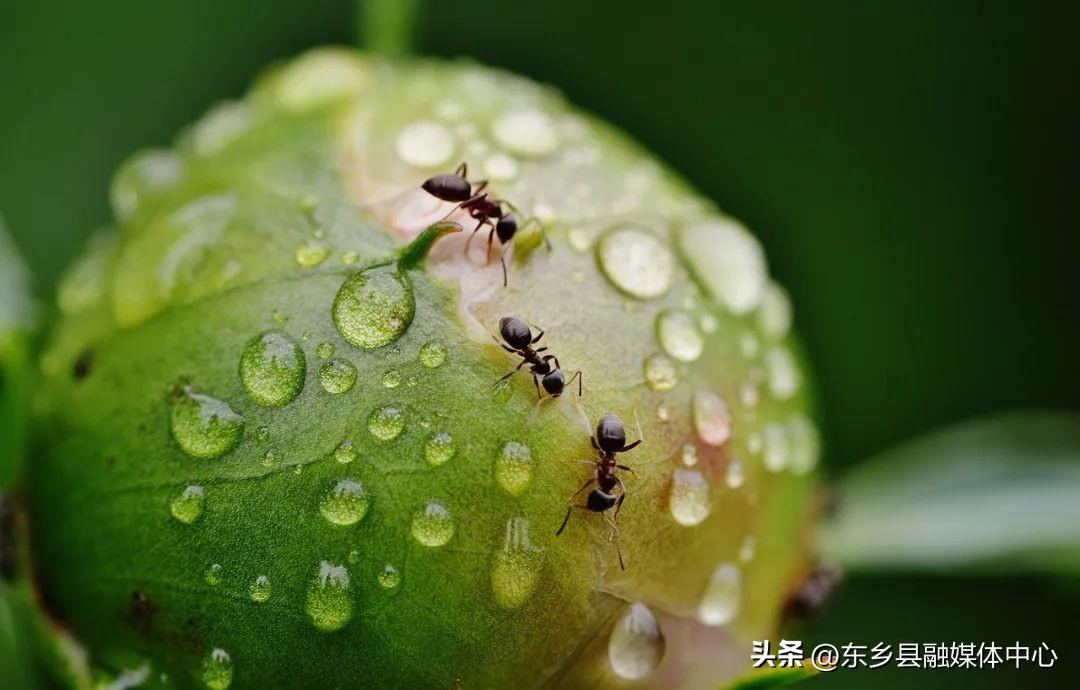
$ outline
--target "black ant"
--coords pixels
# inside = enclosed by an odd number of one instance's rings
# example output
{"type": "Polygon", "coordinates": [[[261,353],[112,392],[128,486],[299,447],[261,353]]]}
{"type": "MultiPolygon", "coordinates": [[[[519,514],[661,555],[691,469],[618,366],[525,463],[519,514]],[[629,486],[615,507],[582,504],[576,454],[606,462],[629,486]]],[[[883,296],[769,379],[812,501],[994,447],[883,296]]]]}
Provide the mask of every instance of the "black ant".
{"type": "Polygon", "coordinates": [[[582,385],[583,375],[579,369],[567,382],[558,359],[555,355],[541,355],[540,353],[547,351],[548,347],[532,348],[544,335],[544,330],[538,329],[537,336],[533,336],[529,326],[524,320],[516,317],[503,317],[499,323],[499,331],[504,343],[492,336],[503,349],[523,358],[517,367],[494,382],[493,387],[512,376],[528,363],[539,399],[543,398],[541,387],[553,398],[561,396],[566,385],[577,379],[579,386],[579,398],[582,394],[582,385]]]}
{"type": "MultiPolygon", "coordinates": [[[[591,443],[598,455],[597,459],[582,462],[593,466],[595,474],[571,496],[565,517],[555,536],[563,532],[574,509],[603,513],[614,507],[615,511],[612,517],[603,516],[613,529],[620,568],[626,570],[621,550],[617,519],[626,495],[626,488],[621,478],[616,475],[616,469],[634,473],[633,469],[617,462],[616,454],[629,451],[641,444],[643,440],[640,422],[637,422],[638,440],[627,445],[625,428],[620,418],[614,413],[608,412],[601,417],[593,434],[590,430],[591,443]],[[594,483],[598,485],[589,494],[584,505],[574,503],[574,499],[594,483]],[[616,488],[619,493],[616,497],[616,488]]],[[[588,430],[588,419],[585,426],[588,430]]]]}
{"type": "MultiPolygon", "coordinates": [[[[488,185],[488,180],[483,180],[474,184],[467,179],[467,163],[463,162],[455,169],[454,173],[440,173],[426,180],[422,185],[423,190],[441,200],[458,203],[446,216],[459,209],[464,209],[474,219],[479,221],[467,241],[465,251],[467,255],[472,241],[479,230],[485,225],[489,227],[487,254],[487,261],[489,262],[494,237],[498,237],[501,246],[500,259],[505,287],[507,283],[507,269],[505,259],[505,248],[513,239],[519,228],[516,211],[512,204],[502,199],[497,198],[484,191],[488,185]],[[504,210],[504,205],[511,210],[504,210]]],[[[525,225],[536,220],[531,218],[525,225]]],[[[549,246],[546,236],[543,241],[549,246]]]]}

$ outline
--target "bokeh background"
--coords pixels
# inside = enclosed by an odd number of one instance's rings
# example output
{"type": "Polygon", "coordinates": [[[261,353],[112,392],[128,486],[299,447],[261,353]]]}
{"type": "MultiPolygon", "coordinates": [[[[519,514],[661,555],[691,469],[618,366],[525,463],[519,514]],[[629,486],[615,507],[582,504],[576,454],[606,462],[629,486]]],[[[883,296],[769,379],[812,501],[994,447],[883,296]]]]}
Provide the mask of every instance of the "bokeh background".
{"type": "MultiPolygon", "coordinates": [[[[1080,4],[914,0],[909,2],[643,2],[428,0],[421,15],[416,47],[424,54],[475,59],[554,84],[573,101],[628,131],[757,233],[767,248],[772,272],[789,288],[819,385],[829,473],[835,474],[892,445],[933,428],[988,412],[1013,409],[1080,409],[1080,345],[1076,180],[1080,4]]],[[[85,2],[0,0],[0,207],[45,293],[94,228],[108,220],[107,190],[112,171],[133,149],[166,143],[216,100],[239,96],[259,68],[316,44],[355,42],[355,8],[350,0],[186,0],[85,2]]],[[[788,635],[833,642],[1047,641],[1061,656],[1056,672],[881,671],[839,672],[806,687],[1065,688],[1078,671],[1080,589],[1075,580],[967,575],[854,576],[826,616],[788,635]]]]}

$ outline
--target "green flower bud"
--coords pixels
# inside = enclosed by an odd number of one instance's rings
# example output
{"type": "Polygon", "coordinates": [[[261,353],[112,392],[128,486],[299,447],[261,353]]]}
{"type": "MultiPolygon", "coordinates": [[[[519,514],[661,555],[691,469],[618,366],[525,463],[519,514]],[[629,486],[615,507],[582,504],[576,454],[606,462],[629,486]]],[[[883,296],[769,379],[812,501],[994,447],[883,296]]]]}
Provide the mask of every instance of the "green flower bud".
{"type": "Polygon", "coordinates": [[[40,407],[45,440],[32,477],[32,508],[41,576],[56,615],[71,625],[97,667],[117,672],[146,662],[177,686],[232,687],[617,687],[639,678],[663,687],[714,687],[746,670],[751,640],[773,632],[788,585],[804,565],[817,442],[785,293],[770,281],[758,241],[612,128],[572,109],[557,93],[523,79],[466,63],[373,60],[344,50],[318,50],[271,71],[244,100],[217,107],[183,135],[173,150],[135,156],[112,186],[117,228],[93,244],[60,287],[62,315],[42,364],[47,377],[40,407]],[[627,497],[618,515],[623,571],[608,513],[574,511],[563,535],[555,537],[572,495],[595,471],[590,433],[605,412],[615,412],[639,447],[618,456],[627,497]],[[488,239],[488,229],[460,210],[439,224],[452,207],[421,190],[424,179],[461,163],[532,225],[520,246],[488,239]],[[567,375],[583,371],[584,395],[576,408],[576,381],[561,397],[538,406],[527,368],[493,389],[491,384],[520,362],[489,337],[508,314],[537,325],[567,375]]]}

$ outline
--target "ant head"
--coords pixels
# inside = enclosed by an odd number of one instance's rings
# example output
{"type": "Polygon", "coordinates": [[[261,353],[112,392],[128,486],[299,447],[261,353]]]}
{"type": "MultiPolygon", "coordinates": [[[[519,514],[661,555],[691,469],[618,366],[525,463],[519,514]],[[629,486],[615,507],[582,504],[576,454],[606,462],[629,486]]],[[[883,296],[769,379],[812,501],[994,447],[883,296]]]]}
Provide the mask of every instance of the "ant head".
{"type": "Polygon", "coordinates": [[[557,398],[563,391],[565,384],[565,377],[561,370],[557,369],[545,375],[541,382],[546,392],[557,398]]]}
{"type": "Polygon", "coordinates": [[[612,412],[608,412],[601,417],[596,428],[596,438],[601,450],[607,453],[613,453],[621,451],[625,447],[626,435],[624,425],[618,416],[612,412]]]}
{"type": "Polygon", "coordinates": [[[522,319],[515,317],[503,317],[499,323],[499,330],[502,337],[507,344],[516,349],[522,349],[530,344],[532,338],[531,331],[527,323],[522,319]]]}
{"type": "Polygon", "coordinates": [[[518,228],[516,214],[509,212],[504,215],[498,222],[496,226],[496,233],[500,241],[504,244],[510,241],[514,236],[518,228]]]}
{"type": "Polygon", "coordinates": [[[422,184],[422,188],[430,194],[444,201],[460,202],[470,198],[471,194],[471,184],[461,175],[450,173],[442,173],[429,178],[422,184]]]}
{"type": "Polygon", "coordinates": [[[597,512],[603,512],[614,506],[616,502],[616,497],[612,494],[598,488],[590,491],[587,500],[587,507],[590,511],[597,512]]]}

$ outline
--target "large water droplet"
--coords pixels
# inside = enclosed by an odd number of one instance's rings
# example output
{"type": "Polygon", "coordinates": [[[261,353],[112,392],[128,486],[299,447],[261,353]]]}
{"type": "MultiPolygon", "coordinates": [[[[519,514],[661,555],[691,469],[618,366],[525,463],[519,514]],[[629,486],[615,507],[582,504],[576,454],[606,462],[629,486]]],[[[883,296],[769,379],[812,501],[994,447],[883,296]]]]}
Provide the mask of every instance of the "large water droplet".
{"type": "Polygon", "coordinates": [[[722,445],[730,438],[732,419],[730,411],[724,400],[718,395],[709,391],[699,390],[694,393],[692,405],[694,422],[700,439],[709,445],[718,446],[722,445]]]}
{"type": "Polygon", "coordinates": [[[125,161],[113,180],[110,192],[111,205],[116,219],[122,223],[132,218],[147,199],[173,188],[180,180],[184,173],[183,159],[173,151],[164,149],[154,149],[139,153],[125,161]]]}
{"type": "Polygon", "coordinates": [[[440,547],[446,544],[453,536],[455,528],[451,514],[445,505],[436,499],[427,503],[423,509],[414,515],[411,527],[411,532],[416,541],[423,545],[430,547],[440,547]]]}
{"type": "Polygon", "coordinates": [[[262,406],[281,407],[292,401],[302,391],[306,373],[306,360],[301,346],[288,335],[280,331],[267,331],[249,340],[245,347],[240,360],[240,376],[249,394],[255,402],[262,406]]]}
{"type": "Polygon", "coordinates": [[[203,486],[190,485],[170,503],[170,511],[174,518],[185,524],[192,524],[202,516],[205,503],[205,492],[203,486]]]}
{"type": "Polygon", "coordinates": [[[729,219],[716,219],[686,227],[681,234],[681,244],[684,256],[700,282],[722,303],[732,312],[738,314],[748,313],[758,305],[764,293],[767,276],[766,264],[763,251],[757,240],[741,226],[729,219]]]}
{"type": "Polygon", "coordinates": [[[358,453],[353,443],[348,440],[344,440],[335,448],[334,455],[335,459],[340,463],[345,464],[351,463],[357,459],[358,453]]]}
{"type": "Polygon", "coordinates": [[[378,439],[384,441],[394,440],[404,430],[406,419],[404,411],[395,405],[387,405],[371,411],[367,421],[367,426],[370,433],[378,439]]]}
{"type": "Polygon", "coordinates": [[[653,354],[644,359],[644,372],[647,384],[654,390],[665,391],[673,389],[679,382],[679,372],[676,363],[666,356],[659,354],[653,354]]]}
{"type": "Polygon", "coordinates": [[[657,335],[661,345],[668,354],[678,360],[686,362],[696,361],[702,354],[704,347],[704,340],[692,315],[685,311],[669,310],[661,313],[657,321],[657,335]]]}
{"type": "Polygon", "coordinates": [[[319,507],[321,513],[327,521],[339,525],[351,525],[361,520],[368,512],[370,505],[370,500],[365,489],[359,481],[351,478],[345,478],[339,480],[331,487],[322,500],[319,507]]]}
{"type": "Polygon", "coordinates": [[[305,112],[339,102],[361,92],[370,79],[369,73],[353,52],[340,49],[325,48],[309,52],[289,63],[278,75],[273,90],[274,97],[279,106],[289,112],[296,113],[305,112]]]}
{"type": "Polygon", "coordinates": [[[612,669],[617,676],[628,680],[639,680],[647,677],[659,666],[664,656],[666,644],[657,618],[644,603],[632,603],[615,624],[608,642],[608,656],[612,669]]]}
{"type": "Polygon", "coordinates": [[[407,125],[398,135],[395,142],[396,153],[403,162],[413,166],[425,168],[435,168],[447,162],[453,154],[454,144],[452,133],[444,126],[438,123],[426,120],[420,120],[407,125]]]}
{"type": "Polygon", "coordinates": [[[510,441],[505,444],[495,464],[495,477],[499,485],[510,494],[516,496],[522,494],[530,482],[532,477],[533,462],[530,447],[516,441],[510,441]]]}
{"type": "Polygon", "coordinates": [[[770,390],[777,399],[784,400],[790,398],[798,389],[801,382],[797,366],[790,352],[784,346],[776,346],[768,350],[765,355],[765,363],[768,375],[768,381],[770,390]]]}
{"type": "Polygon", "coordinates": [[[331,394],[339,394],[347,392],[353,388],[357,379],[357,370],[351,362],[345,359],[335,358],[323,363],[319,371],[319,378],[320,384],[325,391],[331,394]]]}
{"type": "Polygon", "coordinates": [[[220,648],[215,648],[204,658],[201,669],[201,679],[204,685],[211,690],[227,690],[231,684],[233,677],[233,662],[228,652],[220,648]]]}
{"type": "Polygon", "coordinates": [[[712,574],[698,608],[698,616],[702,623],[711,626],[722,626],[733,620],[739,611],[742,589],[740,572],[734,564],[726,563],[719,566],[712,574]]]}
{"type": "Polygon", "coordinates": [[[605,275],[618,289],[631,296],[643,299],[655,298],[663,295],[670,289],[674,275],[675,259],[668,247],[653,235],[634,229],[620,229],[606,233],[597,247],[598,262],[605,275]]]}
{"type": "Polygon", "coordinates": [[[241,136],[250,128],[253,120],[253,107],[247,103],[232,101],[218,104],[199,120],[192,129],[191,136],[192,147],[196,155],[202,157],[210,157],[220,153],[241,136]]]}
{"type": "Polygon", "coordinates": [[[677,523],[686,526],[694,526],[705,520],[711,512],[711,490],[707,480],[701,473],[695,470],[678,468],[674,470],[669,503],[670,511],[677,523]]]}
{"type": "Polygon", "coordinates": [[[769,339],[778,340],[786,337],[791,327],[793,317],[791,303],[786,291],[776,283],[769,283],[757,312],[758,326],[769,339]]]}
{"type": "Polygon", "coordinates": [[[436,467],[444,464],[453,458],[457,450],[452,437],[448,432],[440,431],[429,437],[425,443],[425,457],[429,465],[436,467]]]}
{"type": "Polygon", "coordinates": [[[212,459],[220,456],[236,447],[242,439],[244,426],[243,417],[233,411],[226,402],[198,393],[185,385],[171,396],[171,410],[170,419],[172,435],[184,452],[193,457],[203,459],[212,459]]]}
{"type": "Polygon", "coordinates": [[[312,240],[306,240],[296,247],[295,254],[296,261],[302,268],[312,268],[317,266],[324,262],[328,257],[330,252],[329,248],[320,242],[312,240]]]}
{"type": "Polygon", "coordinates": [[[543,561],[543,552],[532,544],[529,537],[529,523],[525,517],[515,517],[507,522],[503,548],[495,554],[491,575],[491,584],[495,600],[502,607],[508,609],[518,608],[531,597],[538,583],[543,561]]]}
{"type": "Polygon", "coordinates": [[[391,564],[386,564],[378,576],[378,581],[381,586],[386,589],[392,589],[397,587],[401,581],[401,573],[391,564]]]}
{"type": "Polygon", "coordinates": [[[373,349],[389,344],[401,336],[412,321],[415,311],[415,302],[411,284],[406,276],[387,268],[366,270],[351,274],[339,289],[333,305],[333,318],[340,333],[350,344],[363,349],[373,349]]]}
{"type": "Polygon", "coordinates": [[[517,176],[519,168],[517,161],[512,157],[500,152],[496,152],[487,158],[484,163],[484,168],[487,178],[494,181],[508,181],[517,176]]]}
{"type": "Polygon", "coordinates": [[[344,566],[332,564],[326,561],[321,561],[317,576],[308,588],[306,611],[310,617],[315,628],[322,632],[331,632],[340,629],[351,620],[353,613],[353,604],[349,590],[350,584],[348,571],[344,566]]]}
{"type": "Polygon", "coordinates": [[[419,359],[422,364],[429,368],[436,368],[442,365],[446,359],[447,353],[445,345],[439,340],[430,340],[421,347],[419,354],[419,359]]]}
{"type": "Polygon", "coordinates": [[[492,123],[492,133],[497,142],[512,152],[528,156],[541,156],[552,152],[558,143],[555,129],[549,117],[542,112],[532,108],[522,108],[504,112],[492,123]]]}
{"type": "Polygon", "coordinates": [[[267,601],[271,594],[271,584],[268,576],[264,575],[258,575],[251,585],[249,591],[250,598],[254,601],[260,603],[267,601]]]}

